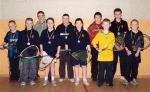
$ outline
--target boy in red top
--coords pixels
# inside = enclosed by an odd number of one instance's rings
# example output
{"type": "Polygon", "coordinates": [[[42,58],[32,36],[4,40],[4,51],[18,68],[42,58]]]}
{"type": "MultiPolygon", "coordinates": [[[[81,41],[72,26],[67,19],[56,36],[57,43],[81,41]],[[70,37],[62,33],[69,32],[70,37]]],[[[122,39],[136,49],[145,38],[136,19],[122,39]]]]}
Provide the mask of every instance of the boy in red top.
{"type": "MultiPolygon", "coordinates": [[[[102,14],[100,12],[96,12],[94,15],[94,21],[88,28],[88,32],[90,36],[90,41],[92,41],[94,37],[95,37],[97,33],[103,29],[101,24],[103,24],[101,22],[102,18],[102,14]]],[[[92,77],[93,81],[96,81],[97,80],[98,68],[98,64],[97,59],[98,53],[94,47],[92,45],[91,47],[92,60],[91,65],[91,79],[92,77]]]]}

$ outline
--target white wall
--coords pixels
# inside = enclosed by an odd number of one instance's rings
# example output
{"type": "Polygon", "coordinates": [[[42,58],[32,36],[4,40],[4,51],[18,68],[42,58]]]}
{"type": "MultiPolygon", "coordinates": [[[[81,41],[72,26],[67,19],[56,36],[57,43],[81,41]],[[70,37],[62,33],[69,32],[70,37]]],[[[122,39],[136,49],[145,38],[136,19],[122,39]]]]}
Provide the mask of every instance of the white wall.
{"type": "Polygon", "coordinates": [[[51,16],[55,18],[61,18],[62,14],[65,13],[69,13],[72,17],[76,18],[77,17],[82,17],[87,19],[92,18],[93,18],[93,14],[97,11],[98,11],[102,12],[105,17],[113,18],[113,9],[117,7],[119,7],[123,9],[124,18],[135,18],[146,19],[150,19],[150,14],[149,9],[150,11],[149,3],[150,5],[150,0],[2,0],[3,18],[20,18],[31,17],[35,17],[38,10],[42,10],[45,11],[47,16],[51,16]]]}
{"type": "Polygon", "coordinates": [[[0,20],[2,17],[2,0],[0,0],[0,20]]]}

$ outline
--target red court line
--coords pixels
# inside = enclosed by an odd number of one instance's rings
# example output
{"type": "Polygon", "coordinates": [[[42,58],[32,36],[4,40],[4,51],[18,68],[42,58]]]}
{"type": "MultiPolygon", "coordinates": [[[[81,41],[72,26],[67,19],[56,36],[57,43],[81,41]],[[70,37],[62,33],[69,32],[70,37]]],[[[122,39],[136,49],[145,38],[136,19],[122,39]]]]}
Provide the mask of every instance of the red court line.
{"type": "Polygon", "coordinates": [[[83,84],[83,91],[85,92],[89,92],[87,86],[83,84]]]}

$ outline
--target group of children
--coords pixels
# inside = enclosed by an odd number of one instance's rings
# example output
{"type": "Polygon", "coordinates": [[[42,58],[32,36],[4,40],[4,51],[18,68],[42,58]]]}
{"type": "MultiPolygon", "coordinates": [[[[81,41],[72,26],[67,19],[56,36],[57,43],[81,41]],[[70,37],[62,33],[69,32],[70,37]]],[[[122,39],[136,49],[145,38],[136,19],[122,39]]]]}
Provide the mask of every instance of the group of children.
{"type": "MultiPolygon", "coordinates": [[[[111,22],[110,20],[106,18],[102,20],[102,15],[99,11],[94,14],[94,22],[89,26],[87,32],[83,26],[84,24],[81,18],[76,18],[74,25],[70,22],[70,18],[69,14],[63,14],[62,19],[62,23],[55,28],[55,22],[52,17],[45,19],[45,15],[43,11],[38,11],[37,16],[39,20],[34,26],[32,18],[26,18],[25,23],[25,30],[21,31],[17,31],[16,27],[16,23],[13,19],[9,21],[8,26],[10,30],[5,37],[4,41],[0,47],[3,48],[8,42],[8,53],[10,69],[10,80],[19,80],[24,87],[28,82],[31,85],[35,85],[35,81],[38,77],[39,61],[41,60],[36,58],[32,58],[26,59],[17,57],[20,53],[22,51],[28,46],[35,45],[39,47],[40,55],[44,56],[45,51],[49,56],[53,57],[59,57],[59,82],[63,82],[65,79],[66,71],[65,71],[67,63],[67,73],[68,77],[67,77],[70,82],[74,82],[76,86],[79,85],[80,80],[79,73],[79,69],[81,65],[82,71],[82,76],[84,85],[88,86],[89,84],[87,80],[87,62],[85,61],[78,60],[73,57],[68,53],[68,49],[72,53],[77,51],[82,50],[90,52],[92,56],[91,61],[91,77],[93,81],[97,81],[97,86],[101,86],[105,83],[109,86],[113,87],[113,80],[116,70],[118,60],[118,56],[119,57],[121,72],[121,78],[126,86],[130,83],[137,86],[137,80],[136,82],[138,71],[138,66],[141,60],[140,56],[141,48],[143,47],[143,43],[135,52],[132,47],[132,43],[136,42],[138,36],[142,36],[142,32],[138,30],[139,24],[138,20],[134,19],[131,22],[131,30],[129,31],[127,22],[121,18],[122,12],[120,8],[116,8],[114,11],[115,20],[111,22]],[[114,50],[114,47],[118,48],[115,43],[115,39],[120,35],[124,38],[125,46],[120,46],[118,50],[114,50]],[[19,64],[22,64],[21,67],[19,67],[19,64]]],[[[55,79],[55,63],[51,63],[47,68],[46,66],[44,81],[43,86],[45,86],[50,82],[55,86],[57,85],[55,79]]]]}

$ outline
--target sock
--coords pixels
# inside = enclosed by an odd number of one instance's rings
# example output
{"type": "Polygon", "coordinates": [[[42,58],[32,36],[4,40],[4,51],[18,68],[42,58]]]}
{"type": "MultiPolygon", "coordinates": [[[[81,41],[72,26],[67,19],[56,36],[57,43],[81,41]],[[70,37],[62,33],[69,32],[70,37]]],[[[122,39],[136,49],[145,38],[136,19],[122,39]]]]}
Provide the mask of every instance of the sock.
{"type": "Polygon", "coordinates": [[[46,77],[43,79],[48,80],[48,76],[44,76],[46,77]]]}
{"type": "Polygon", "coordinates": [[[51,76],[51,80],[53,81],[54,80],[54,76],[51,76]]]}
{"type": "Polygon", "coordinates": [[[83,78],[83,81],[87,81],[87,79],[85,78],[83,78]]]}
{"type": "Polygon", "coordinates": [[[76,81],[79,81],[79,77],[78,78],[77,76],[76,81]]]}

